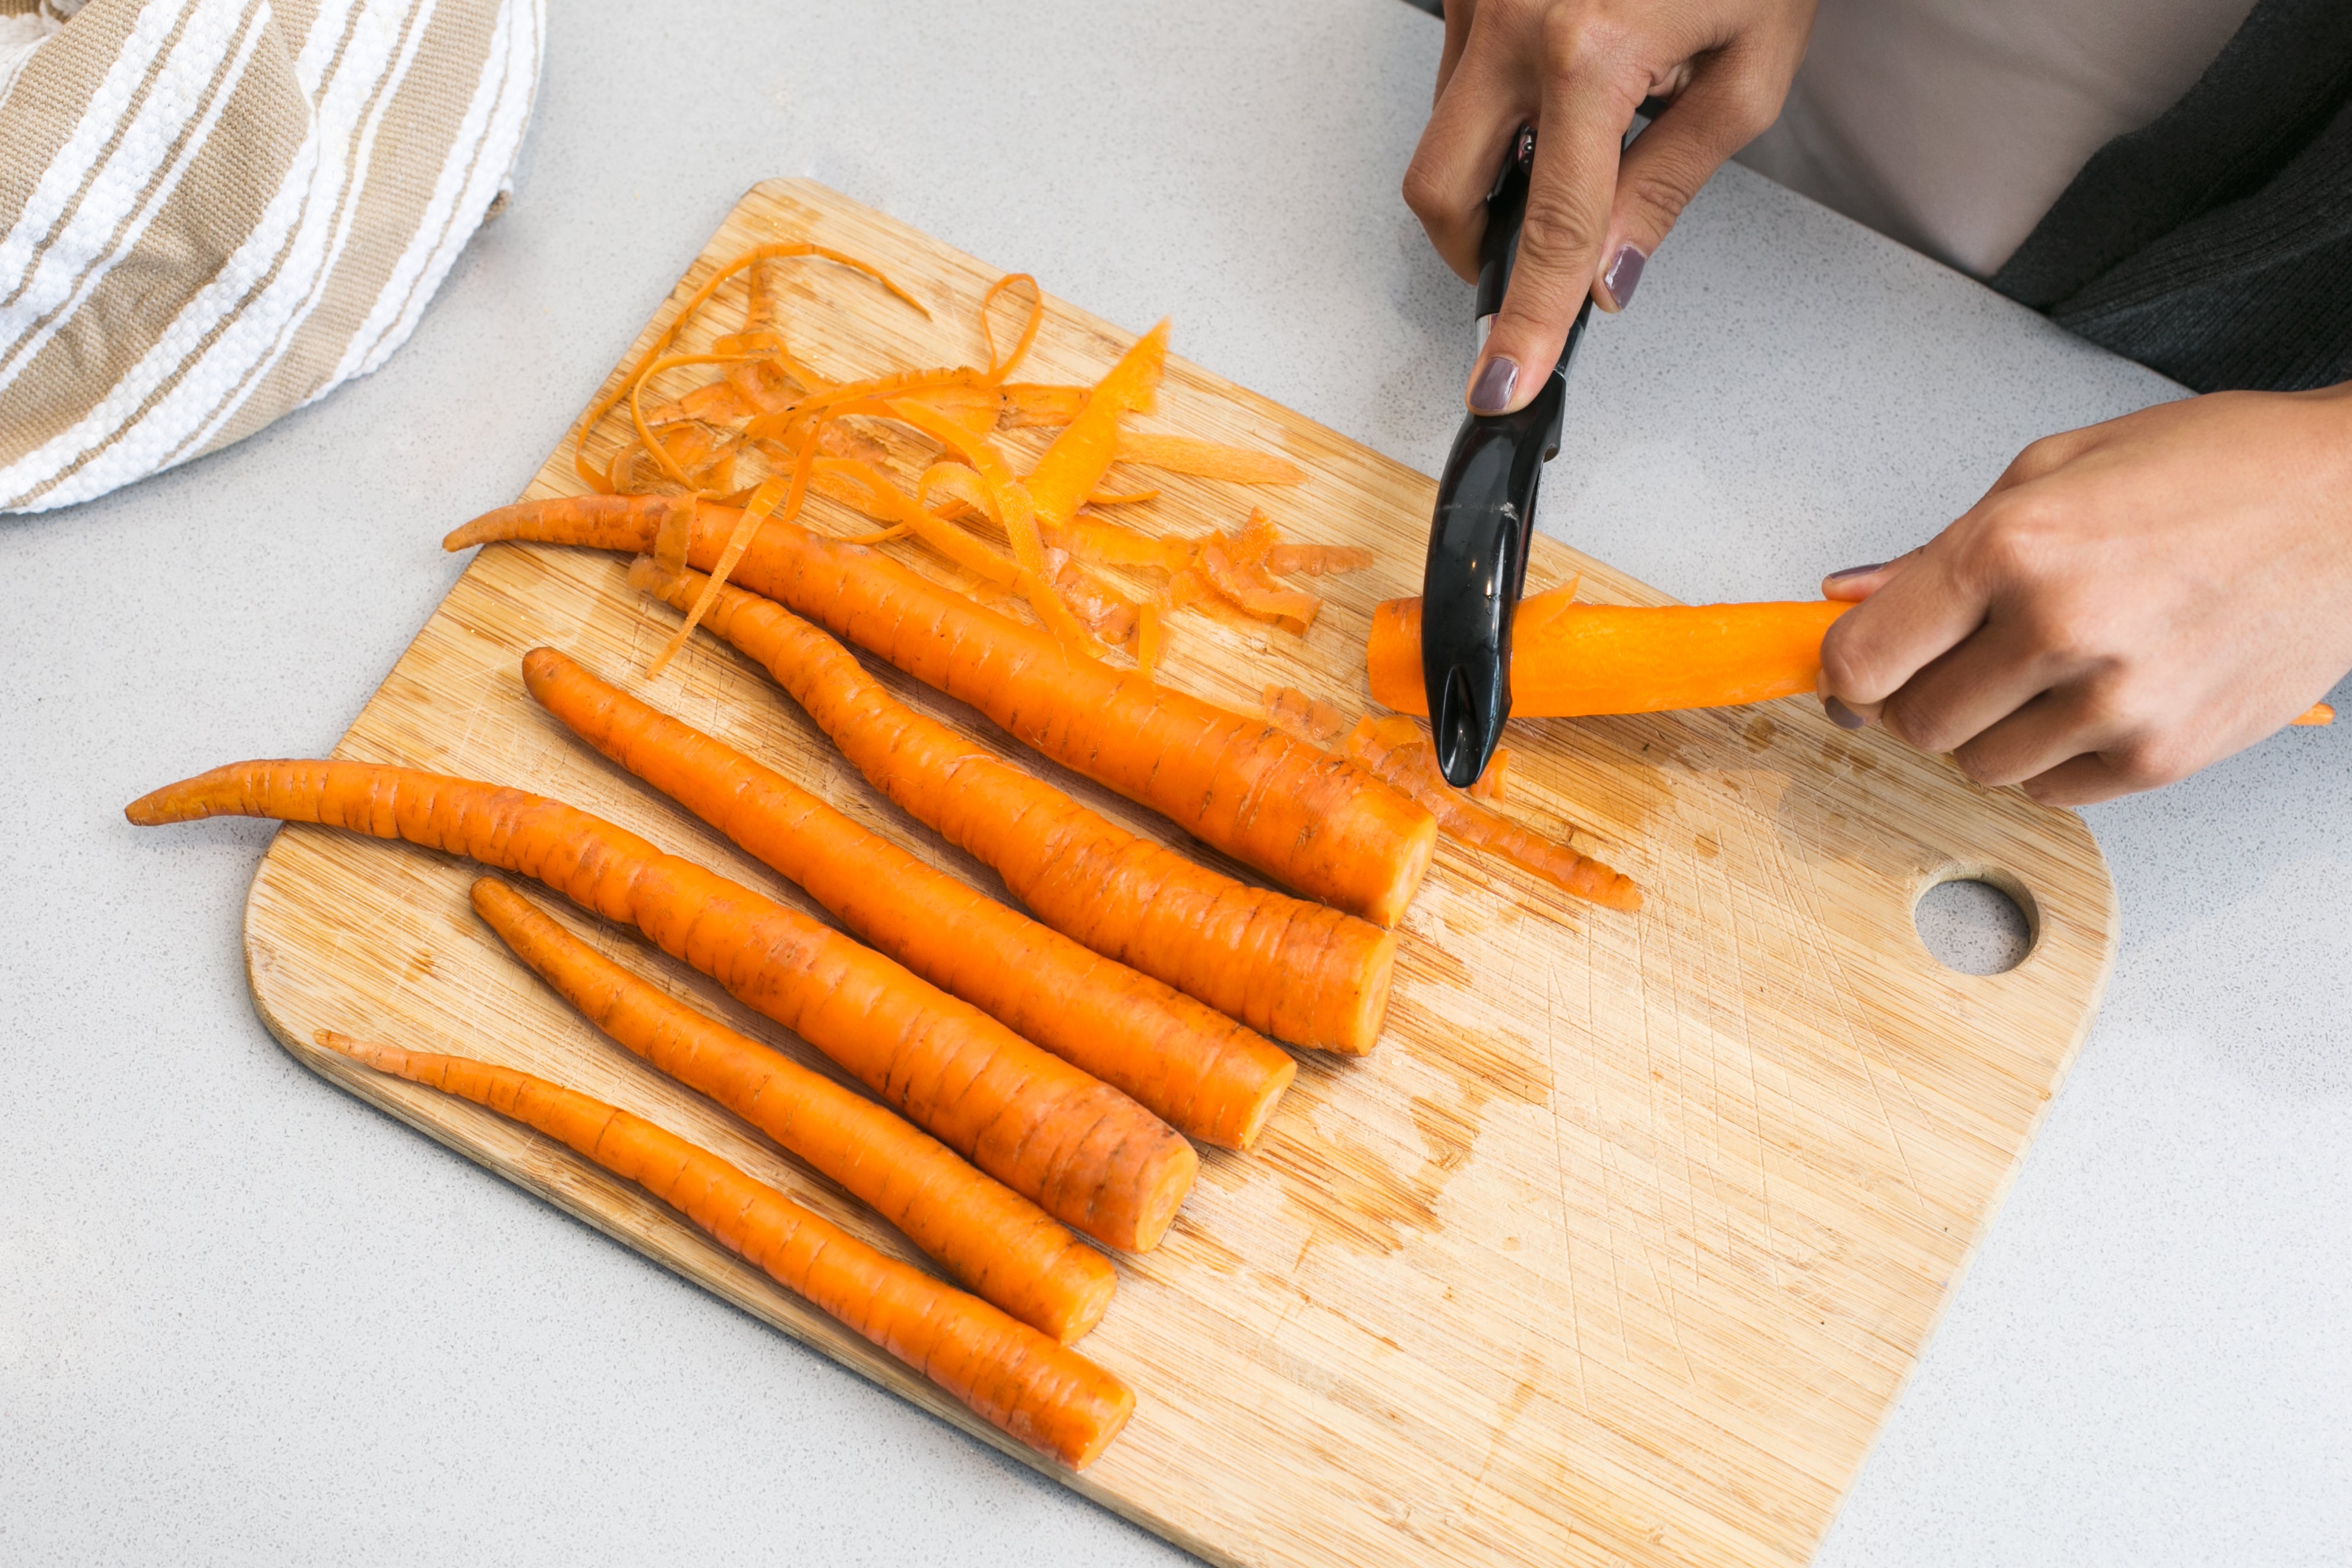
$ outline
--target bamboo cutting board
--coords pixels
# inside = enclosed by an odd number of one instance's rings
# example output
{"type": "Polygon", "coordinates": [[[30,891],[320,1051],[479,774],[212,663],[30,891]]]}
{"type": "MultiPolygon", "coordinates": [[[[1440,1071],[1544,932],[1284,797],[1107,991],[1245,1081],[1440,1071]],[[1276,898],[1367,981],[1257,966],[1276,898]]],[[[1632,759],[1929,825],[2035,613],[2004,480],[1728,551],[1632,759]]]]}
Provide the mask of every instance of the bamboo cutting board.
{"type": "MultiPolygon", "coordinates": [[[[1388,1035],[1362,1061],[1308,1056],[1255,1154],[1204,1152],[1202,1181],[1161,1249],[1119,1261],[1120,1294],[1084,1349],[1137,1389],[1136,1418],[1094,1469],[1074,1478],[1013,1447],[630,1187],[491,1114],[318,1051],[320,1027],[526,1067],[658,1120],[902,1257],[904,1242],[761,1137],[606,1043],[507,955],[466,902],[475,868],[425,850],[297,826],[278,834],[252,886],[246,929],[251,986],[269,1027],[314,1070],[843,1363],[1205,1558],[1244,1564],[1799,1564],[1809,1559],[1979,1240],[2095,1010],[2114,953],[2115,900],[2099,853],[2076,817],[1964,782],[1946,763],[1830,726],[1809,701],[1730,710],[1514,725],[1513,816],[1601,856],[1644,887],[1639,916],[1599,910],[1448,846],[1407,918],[1388,1035]],[[1986,978],[1947,972],[1921,946],[1911,910],[1928,886],[1963,874],[1995,881],[2027,910],[2034,945],[2019,968],[1986,978]]],[[[471,564],[335,752],[513,784],[562,797],[824,918],[803,896],[568,738],[521,690],[520,655],[546,643],[756,755],[929,860],[1003,896],[992,875],[896,810],[751,667],[702,636],[659,681],[639,675],[676,617],[632,599],[617,556],[493,546],[471,564]]],[[[1307,638],[1181,614],[1172,620],[1166,679],[1245,710],[1278,681],[1364,710],[1360,650],[1371,604],[1415,587],[1433,482],[1237,387],[1173,359],[1151,428],[1279,449],[1309,471],[1303,488],[1260,490],[1121,469],[1163,493],[1128,515],[1155,531],[1230,527],[1262,501],[1294,539],[1372,545],[1376,569],[1325,583],[1330,603],[1307,638]]],[[[789,334],[821,374],[982,361],[974,306],[996,271],[806,181],[755,188],[689,270],[648,335],[720,258],[766,239],[813,239],[877,261],[931,308],[929,321],[850,272],[790,263],[789,334]]],[[[557,914],[599,947],[750,1033],[824,1067],[801,1043],[634,939],[563,908],[557,914]]],[[[1091,381],[1133,337],[1052,300],[1025,379],[1091,381]]],[[[1561,546],[1538,541],[1533,585],[1582,574],[1586,598],[1654,604],[1664,596],[1561,546]]],[[[1216,859],[1124,801],[1018,753],[1108,816],[1216,859]]],[[[900,695],[1001,749],[1018,751],[977,717],[884,669],[900,695]]],[[[742,294],[731,282],[685,345],[738,328],[742,294]]],[[[567,443],[528,494],[576,492],[567,443]]],[[[905,543],[886,547],[915,569],[951,577],[938,559],[905,543]]],[[[862,526],[829,503],[811,503],[817,527],[862,526]]]]}

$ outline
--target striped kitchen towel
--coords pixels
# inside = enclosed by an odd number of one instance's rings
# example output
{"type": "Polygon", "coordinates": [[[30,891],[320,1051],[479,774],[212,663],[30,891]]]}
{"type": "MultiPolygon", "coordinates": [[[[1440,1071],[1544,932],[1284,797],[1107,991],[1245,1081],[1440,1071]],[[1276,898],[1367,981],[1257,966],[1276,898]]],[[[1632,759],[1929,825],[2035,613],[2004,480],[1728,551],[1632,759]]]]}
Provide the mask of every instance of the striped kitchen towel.
{"type": "Polygon", "coordinates": [[[0,511],[37,511],[89,499],[231,443],[381,363],[406,339],[459,250],[505,191],[537,88],[545,0],[89,0],[74,11],[67,0],[0,0],[0,511]]]}

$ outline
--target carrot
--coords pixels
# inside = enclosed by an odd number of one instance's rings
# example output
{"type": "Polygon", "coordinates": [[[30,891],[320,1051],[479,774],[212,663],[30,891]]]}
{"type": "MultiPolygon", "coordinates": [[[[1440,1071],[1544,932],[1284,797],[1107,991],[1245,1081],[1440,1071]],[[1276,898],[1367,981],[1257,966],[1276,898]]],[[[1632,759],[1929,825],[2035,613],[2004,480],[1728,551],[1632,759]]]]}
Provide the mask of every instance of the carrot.
{"type": "Polygon", "coordinates": [[[320,1030],[318,1044],[382,1071],[471,1101],[553,1139],[614,1175],[644,1187],[722,1246],[945,1390],[973,1413],[1029,1447],[1080,1470],[1099,1456],[1133,1412],[1133,1394],[1118,1379],[1084,1356],[980,1300],[877,1251],[717,1155],[624,1110],[525,1072],[461,1057],[407,1051],[320,1030]]]}
{"type": "MultiPolygon", "coordinates": [[[[1092,949],[1145,973],[1276,1038],[1352,1055],[1370,1050],[1382,1026],[1396,938],[1362,920],[1226,878],[1111,824],[1062,793],[979,749],[951,730],[898,701],[832,637],[771,602],[731,588],[719,595],[705,626],[765,667],[869,780],[908,811],[993,868],[1041,921],[1092,949]]],[[[667,580],[643,561],[631,578],[677,605],[690,601],[698,585],[690,575],[667,580]]]]}
{"type": "Polygon", "coordinates": [[[1171,322],[1164,320],[1136,342],[1091,392],[1080,412],[1044,452],[1024,482],[1041,524],[1050,528],[1066,524],[1098,485],[1118,454],[1123,436],[1118,425],[1121,416],[1147,405],[1162,374],[1171,322]]]}
{"type": "Polygon", "coordinates": [[[1639,910],[1643,897],[1635,884],[1609,867],[1469,802],[1444,782],[1432,746],[1410,719],[1360,720],[1348,740],[1348,752],[1399,790],[1422,802],[1435,814],[1442,830],[1460,842],[1498,855],[1576,896],[1616,910],[1639,910]]]}
{"type": "Polygon", "coordinates": [[[1041,384],[1005,384],[1003,388],[1004,401],[1002,421],[1006,427],[1066,425],[1076,417],[1091,390],[1086,386],[1041,384]]]}
{"type": "Polygon", "coordinates": [[[2333,706],[2324,701],[2315,704],[2290,722],[2294,726],[2326,726],[2333,723],[2336,714],[2333,706]]]}
{"type": "Polygon", "coordinates": [[[1198,1159],[1189,1143],[1127,1097],[1023,1040],[992,1019],[836,932],[599,818],[554,800],[481,783],[386,765],[326,760],[235,763],[149,794],[125,811],[141,826],[231,814],[321,824],[438,848],[540,879],[600,916],[626,923],[832,1058],[896,1109],[1049,1213],[1109,1245],[1140,1252],[1156,1244],[1193,1179],[1198,1159]]]}
{"type": "MultiPolygon", "coordinates": [[[[1385,925],[1399,918],[1426,869],[1437,829],[1429,813],[1352,764],[1297,742],[1272,726],[1064,650],[1049,634],[992,611],[876,553],[771,520],[761,525],[735,572],[741,584],[786,605],[983,713],[1042,753],[1168,816],[1187,831],[1295,889],[1385,925]]],[[[504,538],[645,552],[674,502],[649,496],[640,515],[609,506],[609,497],[528,504],[487,514],[445,538],[449,550],[504,538]]],[[[738,514],[700,502],[688,541],[689,559],[699,568],[714,561],[738,514]]]]}
{"type": "Polygon", "coordinates": [[[610,686],[551,648],[527,653],[523,671],[530,693],[575,733],[810,893],[861,938],[933,984],[993,1015],[1011,1029],[1129,1094],[1184,1133],[1225,1148],[1247,1148],[1297,1069],[1287,1054],[1193,998],[1088,950],[921,862],[741,753],[610,686]]]}
{"type": "Polygon", "coordinates": [[[1499,801],[1506,798],[1508,774],[1515,756],[1509,748],[1498,747],[1492,755],[1486,767],[1465,792],[1473,799],[1499,801]]]}
{"type": "MultiPolygon", "coordinates": [[[[1704,605],[1625,606],[1572,603],[1566,590],[1525,599],[1513,623],[1510,711],[1514,717],[1584,716],[1743,704],[1815,690],[1822,638],[1830,624],[1853,605],[1832,601],[1704,605]]],[[[1402,713],[1427,715],[1420,642],[1420,600],[1383,601],[1375,610],[1366,655],[1373,700],[1402,713]]]]}
{"type": "Polygon", "coordinates": [[[1318,747],[1339,737],[1346,726],[1343,715],[1334,705],[1287,686],[1270,686],[1265,689],[1262,701],[1269,720],[1296,738],[1318,747]]]}
{"type": "Polygon", "coordinates": [[[1116,1269],[1103,1255],[1076,1240],[1064,1226],[887,1110],[702,1015],[604,957],[500,881],[485,876],[472,886],[472,906],[518,956],[608,1037],[669,1076],[719,1102],[877,1210],[966,1288],[1064,1343],[1074,1342],[1098,1323],[1117,1287],[1116,1269]]]}
{"type": "Polygon", "coordinates": [[[1123,431],[1118,434],[1117,461],[1240,483],[1288,485],[1304,483],[1306,471],[1286,458],[1250,448],[1180,437],[1123,431]]]}

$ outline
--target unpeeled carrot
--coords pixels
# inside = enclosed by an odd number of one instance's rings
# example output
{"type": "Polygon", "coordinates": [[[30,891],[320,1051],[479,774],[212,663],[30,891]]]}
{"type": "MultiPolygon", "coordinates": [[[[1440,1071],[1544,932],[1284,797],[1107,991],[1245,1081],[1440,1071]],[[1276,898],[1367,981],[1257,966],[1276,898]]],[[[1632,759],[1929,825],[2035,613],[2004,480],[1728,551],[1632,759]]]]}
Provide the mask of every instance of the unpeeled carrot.
{"type": "Polygon", "coordinates": [[[1131,1095],[1183,1132],[1224,1148],[1248,1148],[1297,1068],[1286,1052],[1192,997],[1089,950],[925,864],[749,757],[606,684],[553,648],[526,654],[523,677],[531,695],[576,734],[805,889],[864,940],[940,987],[989,1012],[1017,1033],[1131,1095]]]}
{"type": "Polygon", "coordinates": [[[670,1077],[712,1098],[866,1203],[970,1289],[1062,1342],[1073,1342],[1098,1323],[1117,1287],[1116,1269],[1103,1255],[1077,1241],[1064,1226],[890,1110],[703,1015],[604,957],[500,881],[485,876],[472,886],[472,906],[518,956],[604,1034],[670,1077]]]}
{"type": "MultiPolygon", "coordinates": [[[[1146,973],[1276,1038],[1354,1056],[1372,1048],[1383,1022],[1396,945],[1393,934],[1354,916],[1224,877],[1120,827],[895,699],[830,635],[770,601],[734,588],[720,594],[705,627],[765,667],[867,778],[909,813],[998,871],[1010,889],[1044,921],[1091,949],[1146,973]]],[[[698,592],[694,574],[667,574],[643,560],[630,580],[678,606],[698,592]]]]}
{"type": "MultiPolygon", "coordinates": [[[[988,716],[1027,745],[1167,816],[1189,832],[1302,893],[1385,925],[1395,923],[1425,872],[1437,828],[1430,813],[1348,762],[1297,742],[1275,727],[1064,650],[1050,633],[1009,619],[867,549],[840,544],[773,520],[761,524],[734,573],[740,584],[781,602],[988,716]]],[[[449,550],[504,539],[642,552],[651,547],[671,503],[655,497],[642,514],[610,507],[606,497],[531,503],[488,513],[446,537],[449,550]]],[[[705,503],[698,507],[688,543],[688,561],[700,569],[714,562],[740,514],[705,503]]]]}
{"type": "Polygon", "coordinates": [[[1574,895],[1615,909],[1633,912],[1642,907],[1642,895],[1635,883],[1608,866],[1474,804],[1446,784],[1429,741],[1409,718],[1360,719],[1348,739],[1349,752],[1395,787],[1421,801],[1436,814],[1442,831],[1461,842],[1502,857],[1574,895]]]}
{"type": "Polygon", "coordinates": [[[461,1057],[407,1051],[321,1030],[319,1045],[387,1073],[471,1101],[558,1141],[608,1172],[645,1188],[728,1249],[949,1393],[978,1415],[1025,1445],[1079,1470],[1097,1458],[1132,1414],[1134,1395],[1118,1378],[1082,1355],[985,1302],[877,1250],[709,1151],[615,1106],[525,1072],[461,1057]]]}
{"type": "Polygon", "coordinates": [[[543,881],[594,913],[628,924],[831,1057],[893,1107],[1056,1217],[1112,1246],[1140,1252],[1156,1244],[1192,1182],[1199,1160],[1191,1144],[1128,1097],[1024,1040],[990,1017],[837,932],[599,818],[554,800],[483,783],[384,765],[324,760],[234,763],[147,795],[125,811],[141,826],[234,814],[337,826],[450,852],[543,881]]]}
{"type": "MultiPolygon", "coordinates": [[[[1744,704],[1816,690],[1822,634],[1852,604],[1834,601],[1691,605],[1631,606],[1572,603],[1568,589],[1525,599],[1513,623],[1510,678],[1513,717],[1585,716],[1744,704]]],[[[1383,601],[1375,610],[1366,655],[1373,700],[1397,711],[1425,716],[1427,709],[1420,642],[1420,599],[1383,601]]]]}

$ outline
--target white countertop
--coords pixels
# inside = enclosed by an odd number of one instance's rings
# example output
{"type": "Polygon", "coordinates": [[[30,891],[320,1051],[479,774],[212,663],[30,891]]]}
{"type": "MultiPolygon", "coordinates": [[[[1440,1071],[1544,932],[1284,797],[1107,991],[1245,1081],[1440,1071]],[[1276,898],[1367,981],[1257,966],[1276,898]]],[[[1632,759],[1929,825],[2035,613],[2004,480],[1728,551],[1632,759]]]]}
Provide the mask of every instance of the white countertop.
{"type": "MultiPolygon", "coordinates": [[[[1396,189],[1427,100],[1439,25],[1399,2],[647,6],[561,0],[513,207],[473,242],[413,342],[383,371],[226,453],[88,506],[0,526],[14,608],[0,637],[0,1561],[137,1563],[677,1562],[720,1554],[814,1563],[1174,1563],[1181,1554],[854,1377],[310,1076],[265,1034],[243,983],[239,918],[265,824],[141,834],[119,812],[143,790],[230,758],[323,752],[461,569],[435,544],[446,527],[513,497],[738,195],[759,177],[806,173],[1121,323],[1175,314],[1179,352],[1429,472],[1455,426],[1469,299],[1427,250],[1396,189]]],[[[2352,727],[2285,734],[2179,788],[2088,813],[2121,889],[2124,944],[2104,1016],[1820,1558],[1824,1565],[2345,1563],[2352,1532],[2352,727]]],[[[1890,556],[1964,508],[2028,438],[2134,408],[2174,390],[1928,262],[1736,168],[1704,192],[1623,318],[1598,322],[1580,358],[1542,526],[1685,599],[1799,595],[1826,569],[1890,556]]]]}

